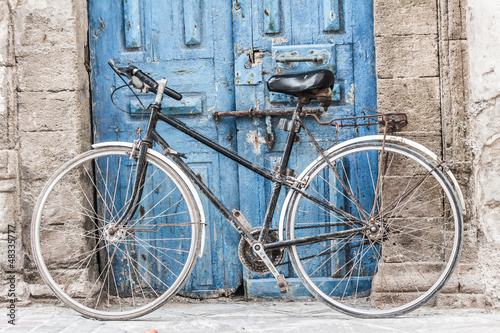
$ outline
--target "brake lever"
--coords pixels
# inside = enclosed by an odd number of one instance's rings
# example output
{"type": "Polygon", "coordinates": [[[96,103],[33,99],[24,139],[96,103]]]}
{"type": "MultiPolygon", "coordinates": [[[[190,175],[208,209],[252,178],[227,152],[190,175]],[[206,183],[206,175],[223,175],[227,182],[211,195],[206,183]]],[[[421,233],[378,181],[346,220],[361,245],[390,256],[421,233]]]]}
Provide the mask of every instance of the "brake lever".
{"type": "Polygon", "coordinates": [[[127,67],[121,68],[117,67],[109,61],[108,64],[115,72],[117,75],[126,77],[129,79],[128,84],[133,86],[138,92],[143,93],[148,93],[151,87],[147,85],[142,81],[140,79],[133,75],[133,71],[138,68],[136,67],[131,65],[127,67]]]}
{"type": "Polygon", "coordinates": [[[121,76],[125,76],[129,79],[131,80],[133,76],[132,73],[133,69],[136,69],[136,67],[131,65],[127,67],[121,68],[117,67],[109,61],[108,60],[108,65],[114,70],[117,75],[121,76]]]}

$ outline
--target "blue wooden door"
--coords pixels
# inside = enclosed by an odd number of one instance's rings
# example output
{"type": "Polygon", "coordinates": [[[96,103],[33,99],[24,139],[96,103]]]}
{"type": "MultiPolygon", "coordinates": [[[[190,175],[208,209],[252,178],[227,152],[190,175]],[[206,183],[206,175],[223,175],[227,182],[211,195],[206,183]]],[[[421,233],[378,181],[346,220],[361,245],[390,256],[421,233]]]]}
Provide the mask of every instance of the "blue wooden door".
{"type": "MultiPolygon", "coordinates": [[[[89,0],[89,32],[92,79],[93,126],[95,142],[138,139],[138,128],[144,129],[147,118],[130,92],[123,89],[115,95],[118,103],[127,113],[120,112],[110,101],[111,89],[122,84],[106,63],[111,59],[117,64],[133,64],[156,78],[167,77],[169,86],[183,94],[183,101],[164,100],[164,110],[210,138],[254,161],[272,169],[281,156],[286,134],[276,129],[277,118],[220,118],[216,124],[211,117],[214,111],[291,109],[294,105],[287,96],[268,92],[265,83],[272,74],[297,72],[323,68],[331,69],[337,77],[332,97],[334,102],[322,119],[328,119],[334,116],[359,114],[363,107],[375,109],[376,105],[374,63],[372,2],[348,0],[165,0],[121,0],[105,1],[89,0]],[[301,63],[284,66],[276,61],[279,56],[318,54],[327,60],[321,64],[301,63]],[[274,145],[266,143],[266,134],[274,136],[274,145]]],[[[160,126],[159,131],[175,149],[188,155],[188,163],[229,208],[239,208],[254,226],[259,225],[263,219],[271,188],[270,183],[166,126],[160,126]]],[[[182,294],[205,296],[233,293],[246,279],[250,295],[255,291],[250,286],[275,286],[275,282],[243,271],[238,259],[237,246],[240,237],[208,202],[202,198],[208,223],[205,250],[182,294]]],[[[305,136],[301,133],[300,141],[291,158],[291,168],[299,172],[317,156],[305,136]]],[[[307,124],[325,146],[334,140],[332,129],[317,126],[308,119],[307,124]]],[[[342,131],[341,140],[366,133],[363,127],[357,131],[342,131]]],[[[294,277],[293,269],[287,266],[281,268],[287,276],[294,277]]],[[[284,193],[273,222],[275,227],[284,193]]],[[[154,96],[142,96],[147,104],[154,96]]]]}
{"type": "MultiPolygon", "coordinates": [[[[238,110],[270,110],[293,109],[296,101],[288,96],[268,91],[265,83],[271,75],[303,72],[318,69],[330,69],[335,75],[335,84],[332,95],[333,102],[328,111],[320,117],[325,121],[335,117],[360,115],[362,108],[376,109],[376,86],[374,66],[374,49],[372,1],[336,0],[282,0],[235,0],[233,7],[234,17],[235,105],[238,110]],[[324,62],[300,62],[285,64],[279,62],[281,57],[312,56],[323,56],[324,62]]],[[[272,169],[281,158],[287,133],[276,129],[277,118],[237,119],[237,134],[238,152],[248,158],[272,169]],[[271,146],[269,138],[275,138],[271,146]]],[[[258,226],[264,218],[272,184],[243,168],[239,168],[241,211],[254,226],[258,226]]],[[[299,173],[319,155],[302,131],[290,161],[290,167],[299,173]]],[[[247,291],[251,296],[279,293],[274,279],[252,274],[245,269],[244,276],[247,291]]],[[[313,119],[306,119],[306,123],[324,148],[331,145],[336,138],[332,127],[319,126],[313,119]]],[[[346,140],[357,135],[367,134],[367,128],[360,128],[341,131],[339,140],[346,140]]],[[[282,193],[273,222],[272,227],[276,228],[284,193],[282,193]]],[[[285,266],[280,269],[288,277],[295,277],[292,267],[285,266]]],[[[318,108],[319,104],[312,104],[305,107],[318,108]]],[[[370,131],[377,134],[377,129],[372,126],[370,131]]],[[[297,295],[302,293],[294,287],[297,295]]]]}
{"type": "MultiPolygon", "coordinates": [[[[181,102],[166,98],[163,103],[164,112],[174,115],[193,128],[225,146],[234,149],[235,128],[233,119],[222,119],[216,124],[211,115],[216,110],[223,111],[234,110],[232,27],[231,3],[227,1],[181,0],[156,1],[122,0],[105,1],[89,0],[89,34],[91,55],[94,140],[98,142],[109,141],[131,141],[139,138],[138,129],[144,130],[148,118],[129,90],[123,89],[114,95],[118,105],[128,113],[121,112],[111,104],[110,95],[112,88],[123,84],[106,63],[111,60],[120,65],[133,64],[154,78],[167,77],[169,87],[183,94],[181,102]]],[[[208,224],[206,229],[205,250],[182,294],[207,296],[234,292],[242,280],[242,269],[237,256],[237,244],[240,237],[212,206],[202,197],[208,224]]],[[[238,178],[236,165],[188,137],[164,125],[159,125],[159,133],[178,151],[186,154],[189,165],[222,200],[229,207],[238,207],[238,183],[226,187],[227,179],[233,180],[238,178]]],[[[146,106],[153,101],[154,96],[141,95],[146,106]]]]}

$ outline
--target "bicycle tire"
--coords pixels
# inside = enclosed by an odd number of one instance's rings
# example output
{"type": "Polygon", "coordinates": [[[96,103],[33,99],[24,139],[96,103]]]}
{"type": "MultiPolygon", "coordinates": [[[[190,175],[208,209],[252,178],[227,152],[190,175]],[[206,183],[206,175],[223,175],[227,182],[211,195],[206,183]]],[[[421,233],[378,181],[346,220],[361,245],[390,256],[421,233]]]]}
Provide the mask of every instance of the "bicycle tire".
{"type": "Polygon", "coordinates": [[[200,211],[186,177],[163,157],[148,152],[146,158],[148,165],[140,207],[124,228],[110,228],[124,210],[131,193],[135,175],[136,159],[130,158],[132,151],[131,147],[106,146],[91,150],[76,157],[58,169],[45,186],[36,204],[32,221],[31,240],[34,260],[44,281],[62,302],[85,316],[101,320],[117,320],[130,319],[142,316],[158,308],[179,291],[189,276],[195,264],[200,250],[202,228],[200,211]]]}
{"type": "MultiPolygon", "coordinates": [[[[378,230],[373,232],[368,229],[359,235],[321,241],[314,244],[290,246],[289,255],[295,271],[308,290],[316,297],[329,306],[349,315],[365,318],[393,317],[412,311],[428,301],[440,290],[449,279],[457,263],[462,243],[463,219],[460,201],[452,186],[437,165],[429,161],[419,153],[398,144],[376,142],[363,142],[349,145],[332,153],[327,157],[338,176],[333,173],[324,159],[313,162],[300,180],[306,180],[306,191],[332,203],[365,222],[367,226],[376,225],[378,230]]],[[[363,225],[327,210],[294,191],[286,208],[286,238],[291,239],[302,236],[349,229],[363,225]]]]}

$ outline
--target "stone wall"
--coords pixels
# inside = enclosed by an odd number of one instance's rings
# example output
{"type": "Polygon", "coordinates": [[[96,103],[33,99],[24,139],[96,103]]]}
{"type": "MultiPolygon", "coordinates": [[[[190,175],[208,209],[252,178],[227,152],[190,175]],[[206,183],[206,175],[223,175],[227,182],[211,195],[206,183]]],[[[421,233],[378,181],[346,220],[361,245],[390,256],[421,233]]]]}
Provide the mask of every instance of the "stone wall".
{"type": "MultiPolygon", "coordinates": [[[[499,304],[500,288],[493,283],[483,284],[481,272],[492,281],[498,280],[500,273],[497,265],[500,255],[500,229],[495,218],[500,216],[498,200],[498,164],[500,157],[500,121],[496,118],[500,85],[494,58],[485,56],[497,41],[487,24],[500,28],[493,18],[492,11],[500,15],[500,5],[487,0],[470,0],[468,10],[464,0],[375,0],[374,8],[379,110],[383,112],[407,112],[410,123],[403,135],[420,142],[445,159],[458,177],[467,201],[465,244],[459,268],[446,290],[438,299],[438,306],[485,306],[491,303],[499,304]],[[479,64],[471,62],[472,94],[469,105],[469,64],[467,35],[470,40],[472,59],[480,59],[479,64]],[[467,32],[465,21],[467,11],[471,26],[467,32]]],[[[90,141],[89,92],[86,49],[87,41],[86,0],[0,0],[0,250],[5,253],[8,224],[15,225],[18,237],[16,267],[18,297],[26,301],[47,295],[48,291],[40,282],[30,255],[29,238],[30,219],[36,198],[47,178],[61,162],[88,148],[90,141]]],[[[1,276],[0,301],[5,297],[5,279],[1,276]]]]}
{"type": "Polygon", "coordinates": [[[484,293],[485,289],[478,263],[478,250],[477,227],[472,215],[473,201],[473,184],[471,180],[472,155],[470,137],[470,120],[466,111],[466,104],[468,100],[468,61],[465,17],[466,11],[465,0],[410,0],[388,1],[376,0],[374,8],[378,98],[378,107],[380,112],[407,112],[409,124],[401,135],[425,145],[445,160],[458,179],[467,202],[467,212],[465,219],[464,245],[457,271],[437,299],[437,306],[457,307],[484,306],[488,303],[484,293]]]}
{"type": "Polygon", "coordinates": [[[500,2],[484,0],[469,0],[467,14],[469,42],[470,64],[470,100],[468,106],[469,117],[472,121],[470,130],[472,134],[474,155],[473,164],[474,186],[473,199],[475,203],[474,210],[478,233],[479,245],[479,252],[478,259],[486,284],[486,294],[490,303],[495,307],[500,308],[500,250],[500,55],[500,44],[499,40],[500,24],[500,2]]]}
{"type": "MultiPolygon", "coordinates": [[[[55,169],[77,153],[90,148],[89,82],[86,67],[87,21],[86,0],[0,0],[0,173],[0,253],[6,253],[8,225],[15,226],[17,234],[16,245],[16,293],[20,299],[25,300],[47,290],[32,282],[38,280],[30,253],[29,234],[32,210],[41,188],[55,169]]],[[[3,277],[0,300],[6,297],[6,282],[3,277]]],[[[0,263],[6,264],[3,257],[0,263]]],[[[6,267],[2,267],[2,276],[6,267]]]]}

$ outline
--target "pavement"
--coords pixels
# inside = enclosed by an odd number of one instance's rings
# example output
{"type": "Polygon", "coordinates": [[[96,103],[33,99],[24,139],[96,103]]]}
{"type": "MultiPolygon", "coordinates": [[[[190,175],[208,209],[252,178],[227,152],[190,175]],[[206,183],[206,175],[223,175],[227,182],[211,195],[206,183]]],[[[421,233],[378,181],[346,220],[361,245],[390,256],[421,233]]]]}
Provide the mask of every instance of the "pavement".
{"type": "Polygon", "coordinates": [[[177,301],[167,303],[161,308],[146,316],[128,321],[99,321],[84,318],[72,310],[61,305],[47,304],[39,304],[17,308],[15,325],[9,325],[7,316],[1,315],[0,332],[31,332],[102,333],[106,332],[119,333],[124,332],[143,333],[149,330],[155,330],[159,333],[174,332],[291,332],[315,333],[320,332],[361,332],[365,333],[382,332],[478,332],[483,333],[500,332],[500,311],[477,309],[462,309],[440,310],[429,308],[422,308],[403,316],[389,319],[359,319],[342,314],[316,301],[302,302],[282,302],[260,301],[252,302],[230,299],[231,300],[177,301]]]}

